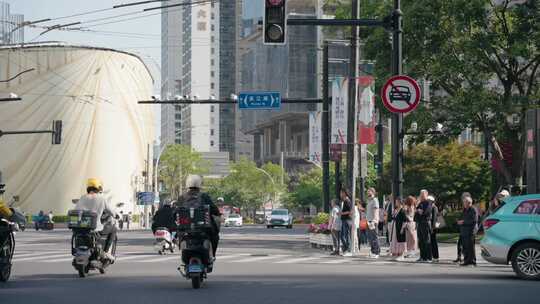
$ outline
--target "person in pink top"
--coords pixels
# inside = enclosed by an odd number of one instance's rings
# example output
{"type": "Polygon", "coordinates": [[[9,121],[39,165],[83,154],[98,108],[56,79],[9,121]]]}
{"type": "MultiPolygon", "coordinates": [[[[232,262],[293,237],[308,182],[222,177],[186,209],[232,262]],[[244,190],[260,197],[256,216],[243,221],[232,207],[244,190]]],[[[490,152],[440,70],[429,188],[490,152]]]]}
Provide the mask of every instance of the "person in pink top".
{"type": "Polygon", "coordinates": [[[418,246],[418,241],[417,237],[416,224],[414,220],[414,214],[415,216],[417,202],[416,198],[412,196],[408,196],[405,201],[405,213],[407,220],[405,231],[406,237],[406,253],[405,257],[409,258],[411,257],[415,257],[418,246]]]}

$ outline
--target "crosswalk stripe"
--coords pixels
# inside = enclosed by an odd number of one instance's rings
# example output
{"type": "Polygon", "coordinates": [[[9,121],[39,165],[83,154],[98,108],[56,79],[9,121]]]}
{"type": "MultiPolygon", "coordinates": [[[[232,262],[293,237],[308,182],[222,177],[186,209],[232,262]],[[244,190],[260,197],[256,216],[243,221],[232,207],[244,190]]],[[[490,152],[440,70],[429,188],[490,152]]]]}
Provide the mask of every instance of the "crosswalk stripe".
{"type": "Polygon", "coordinates": [[[216,262],[217,260],[218,262],[222,260],[234,258],[239,258],[247,256],[249,256],[249,254],[240,253],[236,254],[222,255],[217,254],[216,262]]]}
{"type": "Polygon", "coordinates": [[[158,258],[145,260],[137,261],[136,262],[148,263],[157,262],[161,262],[169,260],[171,260],[175,259],[180,260],[181,257],[177,255],[172,255],[170,256],[166,256],[158,258]]]}
{"type": "Polygon", "coordinates": [[[42,261],[46,263],[51,263],[64,262],[71,261],[73,260],[73,256],[71,256],[69,257],[57,259],[49,260],[42,261]]]}
{"type": "Polygon", "coordinates": [[[13,262],[29,261],[31,260],[36,261],[47,260],[45,259],[64,257],[71,256],[71,254],[57,254],[57,255],[39,256],[35,256],[17,259],[15,259],[14,257],[13,262]]]}
{"type": "Polygon", "coordinates": [[[352,262],[352,260],[344,259],[333,259],[335,260],[324,261],[320,263],[323,264],[341,264],[348,263],[352,262]]]}
{"type": "MultiPolygon", "coordinates": [[[[14,255],[14,259],[21,258],[29,257],[34,256],[42,256],[46,253],[41,252],[41,253],[34,252],[32,253],[16,254],[14,255]]],[[[65,253],[65,251],[56,251],[52,252],[47,252],[47,254],[51,254],[50,253],[56,254],[65,253]]]]}
{"type": "Polygon", "coordinates": [[[151,257],[155,257],[154,253],[153,255],[137,255],[121,257],[116,259],[116,261],[123,261],[136,259],[141,258],[151,257]]]}
{"type": "Polygon", "coordinates": [[[285,260],[276,262],[274,263],[278,264],[290,264],[303,262],[315,260],[320,259],[320,257],[301,257],[303,258],[298,258],[285,260]]]}
{"type": "Polygon", "coordinates": [[[266,260],[277,259],[287,257],[291,255],[272,255],[270,256],[260,256],[243,259],[239,260],[231,261],[231,263],[246,263],[262,261],[266,260]]]}

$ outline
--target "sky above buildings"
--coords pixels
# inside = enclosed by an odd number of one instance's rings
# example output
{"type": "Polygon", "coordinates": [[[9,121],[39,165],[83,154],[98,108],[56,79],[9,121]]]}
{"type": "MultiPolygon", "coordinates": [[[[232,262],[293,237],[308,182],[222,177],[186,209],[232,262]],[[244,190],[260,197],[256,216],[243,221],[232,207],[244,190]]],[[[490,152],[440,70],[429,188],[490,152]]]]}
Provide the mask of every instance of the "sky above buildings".
{"type": "MultiPolygon", "coordinates": [[[[113,48],[136,53],[142,57],[154,74],[159,70],[161,51],[161,23],[160,10],[140,13],[144,8],[160,6],[158,3],[115,9],[111,9],[114,5],[132,2],[135,0],[0,0],[10,4],[10,10],[12,14],[24,14],[26,21],[33,21],[48,18],[54,19],[51,22],[36,24],[40,26],[82,22],[82,24],[72,26],[76,28],[83,27],[82,31],[62,31],[56,30],[40,35],[45,29],[25,27],[25,42],[50,41],[62,41],[70,43],[113,48]],[[65,18],[64,17],[90,12],[97,11],[98,12],[65,18]]],[[[157,80],[159,75],[154,75],[157,80]]]]}

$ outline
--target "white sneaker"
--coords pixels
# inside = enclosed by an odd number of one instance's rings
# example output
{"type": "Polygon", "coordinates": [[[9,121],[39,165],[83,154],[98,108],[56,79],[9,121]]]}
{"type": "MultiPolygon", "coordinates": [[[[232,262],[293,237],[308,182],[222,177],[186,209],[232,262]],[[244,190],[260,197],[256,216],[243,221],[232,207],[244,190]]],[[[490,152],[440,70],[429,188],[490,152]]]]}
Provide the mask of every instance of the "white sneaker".
{"type": "Polygon", "coordinates": [[[344,253],[343,256],[346,257],[352,257],[352,255],[353,257],[352,252],[348,251],[344,253]]]}
{"type": "Polygon", "coordinates": [[[368,257],[372,259],[378,259],[379,257],[380,256],[376,254],[372,254],[370,253],[368,257]]]}
{"type": "Polygon", "coordinates": [[[402,256],[398,256],[400,257],[395,258],[395,261],[399,261],[400,262],[405,260],[406,259],[402,256]]]}

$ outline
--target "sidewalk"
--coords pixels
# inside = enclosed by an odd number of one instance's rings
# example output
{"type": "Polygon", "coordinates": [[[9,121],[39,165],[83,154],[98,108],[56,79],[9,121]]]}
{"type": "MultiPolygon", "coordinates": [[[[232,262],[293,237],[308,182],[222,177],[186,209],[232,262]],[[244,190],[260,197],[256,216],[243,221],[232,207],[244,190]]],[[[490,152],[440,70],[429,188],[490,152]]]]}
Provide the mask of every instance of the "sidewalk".
{"type": "MultiPolygon", "coordinates": [[[[393,262],[400,263],[417,263],[416,260],[420,257],[408,258],[401,261],[396,261],[395,258],[390,255],[388,246],[381,241],[381,253],[378,259],[373,259],[368,257],[370,252],[370,248],[368,244],[362,244],[360,248],[360,253],[357,255],[352,257],[356,260],[383,261],[393,262]]],[[[438,243],[439,247],[439,262],[432,264],[453,264],[457,256],[457,248],[456,244],[442,243],[438,243]]],[[[486,261],[481,257],[481,250],[479,245],[477,242],[476,247],[476,256],[477,264],[490,264],[486,261]]],[[[320,252],[330,252],[328,251],[321,251],[320,249],[316,249],[320,252]]],[[[346,259],[351,257],[342,257],[346,259]]],[[[419,255],[419,251],[417,251],[417,255],[419,255]]]]}

